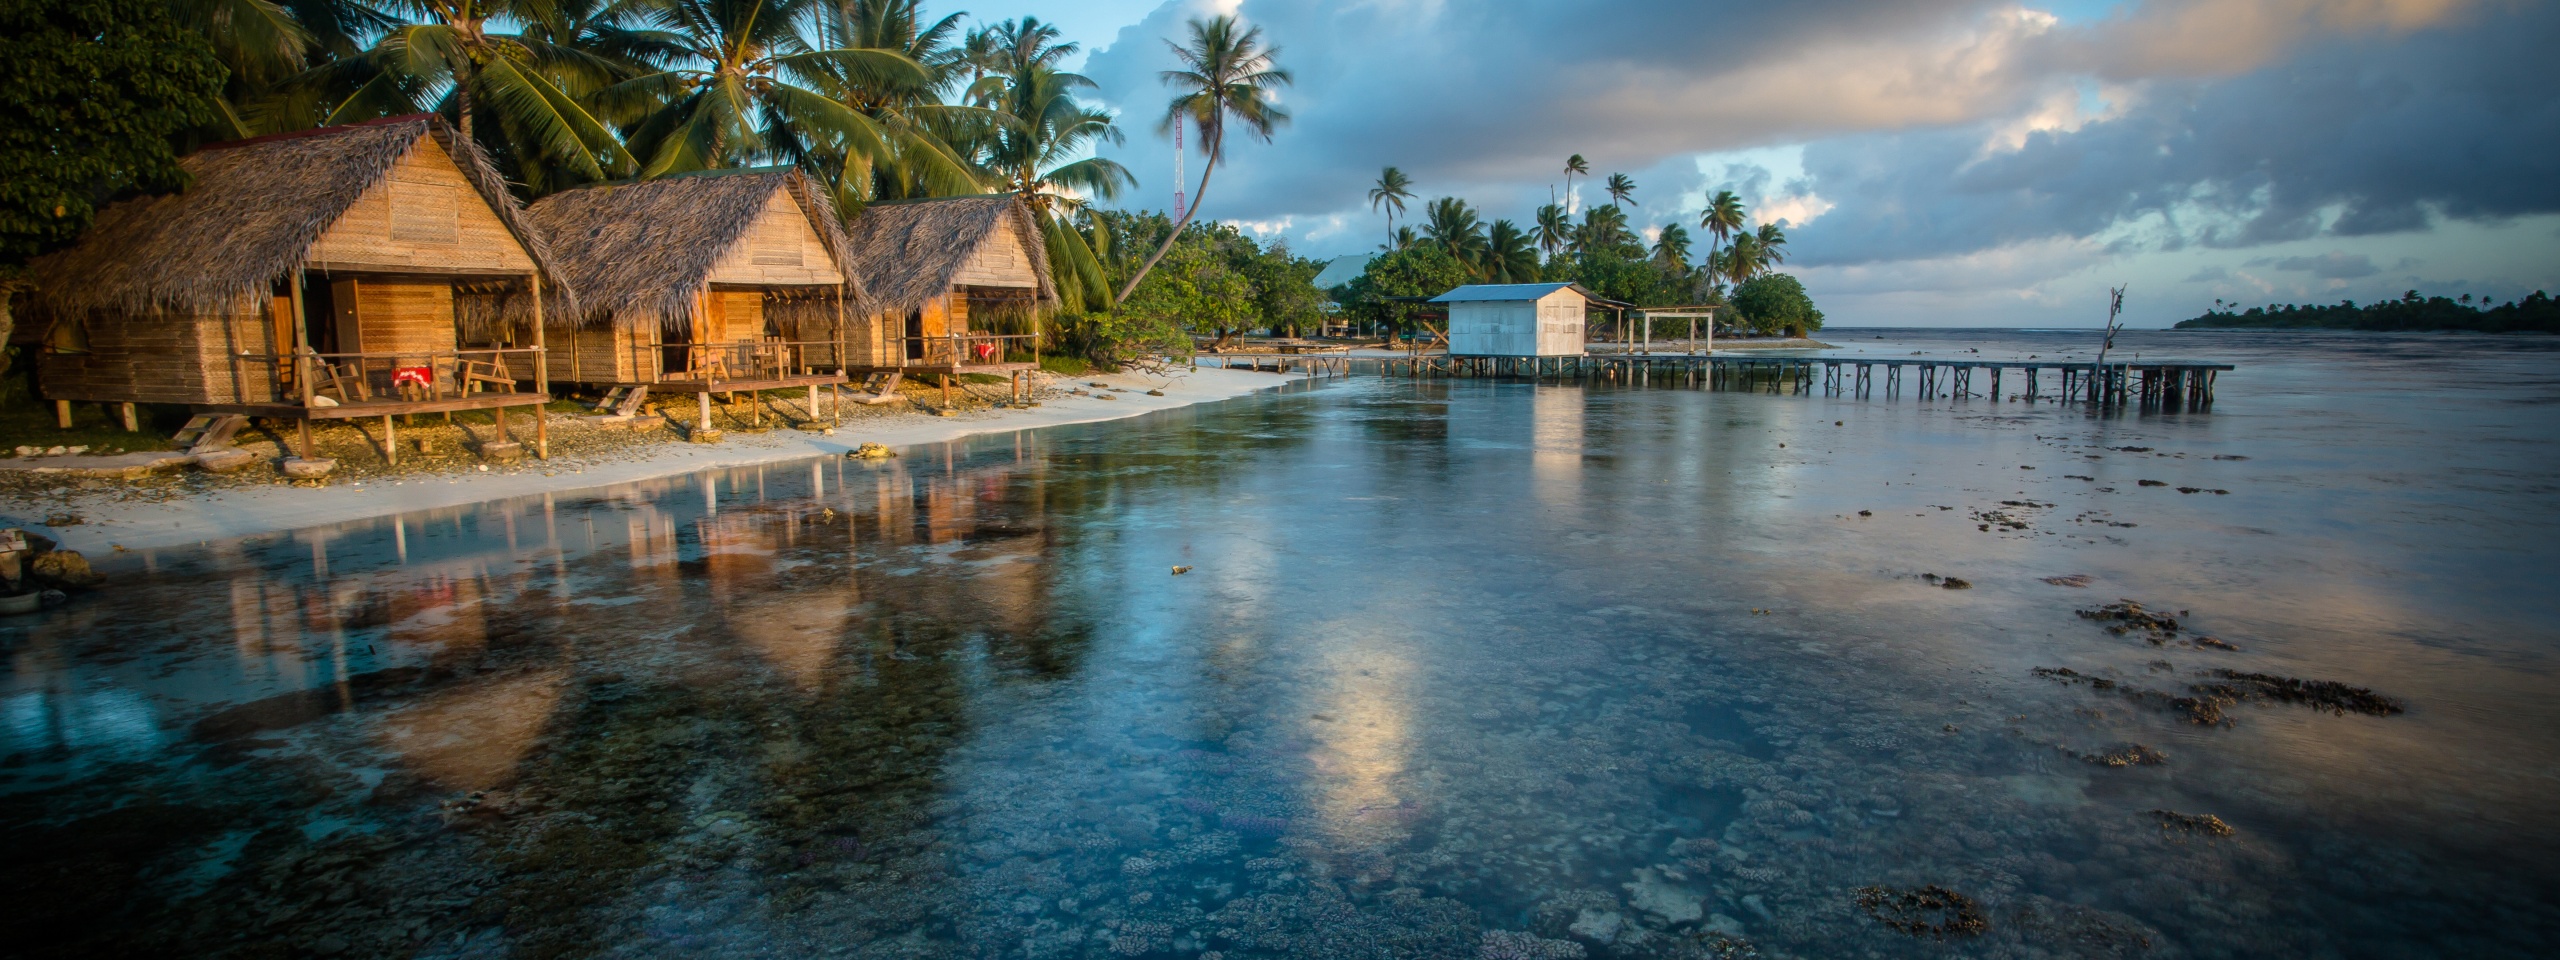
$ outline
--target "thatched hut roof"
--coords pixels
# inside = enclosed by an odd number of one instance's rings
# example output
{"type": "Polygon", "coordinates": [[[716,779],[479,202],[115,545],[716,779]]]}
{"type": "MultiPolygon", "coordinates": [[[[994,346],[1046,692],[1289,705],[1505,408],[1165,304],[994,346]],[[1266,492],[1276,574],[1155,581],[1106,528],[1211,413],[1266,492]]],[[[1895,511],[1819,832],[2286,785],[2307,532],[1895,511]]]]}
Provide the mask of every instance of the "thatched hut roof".
{"type": "Polygon", "coordinates": [[[529,210],[531,222],[554,242],[590,321],[607,317],[628,326],[654,321],[675,329],[689,322],[692,301],[725,253],[745,237],[777,190],[787,191],[812,223],[839,273],[847,278],[848,294],[858,300],[863,290],[848,257],[849,242],[827,194],[794,167],[768,167],[695,173],[653,180],[596,185],[564,191],[538,200],[529,210]]]}
{"type": "Polygon", "coordinates": [[[1036,275],[1036,300],[1045,307],[1058,303],[1042,236],[1027,205],[1015,194],[878,202],[865,208],[848,228],[857,273],[876,307],[903,312],[950,291],[954,279],[985,239],[1001,228],[1016,231],[1036,275]]]}
{"type": "Polygon", "coordinates": [[[438,116],[416,115],[217,144],[180,159],[192,182],[184,191],[120,201],[100,212],[93,227],[74,246],[31,262],[43,305],[66,313],[100,309],[221,313],[238,309],[244,300],[267,295],[274,284],[302,262],[323,234],[364,195],[389,177],[420,137],[433,135],[529,255],[563,303],[577,300],[544,239],[529,227],[517,202],[478,146],[458,138],[438,116]]]}

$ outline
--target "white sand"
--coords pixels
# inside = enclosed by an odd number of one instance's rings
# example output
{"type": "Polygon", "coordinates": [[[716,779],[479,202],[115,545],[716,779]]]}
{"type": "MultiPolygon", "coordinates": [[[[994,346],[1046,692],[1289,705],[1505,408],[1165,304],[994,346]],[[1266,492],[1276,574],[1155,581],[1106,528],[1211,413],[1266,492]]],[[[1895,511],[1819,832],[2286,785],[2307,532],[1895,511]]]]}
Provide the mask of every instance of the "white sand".
{"type": "MultiPolygon", "coordinates": [[[[242,486],[169,502],[90,502],[78,506],[85,523],[62,528],[38,528],[69,548],[99,557],[118,545],[131,549],[153,548],[552,492],[565,492],[710,469],[843,453],[868,441],[903,448],[973,435],[1124,418],[1154,411],[1231,398],[1275,386],[1295,376],[1202,368],[1153,377],[1135,373],[1084,376],[1060,381],[1060,386],[1103,382],[1128,389],[1109,400],[1060,394],[1045,400],[1040,408],[992,410],[946,418],[920,415],[851,424],[830,437],[789,429],[760,434],[731,433],[717,444],[669,443],[637,459],[578,465],[530,460],[516,466],[445,474],[427,474],[362,483],[335,482],[326,487],[242,486]],[[1144,395],[1147,389],[1162,389],[1164,397],[1144,395]]],[[[0,510],[41,517],[43,510],[0,502],[0,510]]]]}

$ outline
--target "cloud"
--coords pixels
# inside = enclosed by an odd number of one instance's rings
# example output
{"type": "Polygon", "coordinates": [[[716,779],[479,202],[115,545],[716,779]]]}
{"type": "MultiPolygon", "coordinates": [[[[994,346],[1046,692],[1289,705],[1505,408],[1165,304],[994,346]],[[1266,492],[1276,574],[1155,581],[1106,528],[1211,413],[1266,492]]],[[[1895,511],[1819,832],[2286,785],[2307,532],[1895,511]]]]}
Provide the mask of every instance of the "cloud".
{"type": "Polygon", "coordinates": [[[2271,265],[2278,271],[2306,272],[2323,279],[2352,279],[2372,276],[2382,271],[2368,256],[2331,252],[2317,256],[2297,256],[2271,260],[2271,265]]]}

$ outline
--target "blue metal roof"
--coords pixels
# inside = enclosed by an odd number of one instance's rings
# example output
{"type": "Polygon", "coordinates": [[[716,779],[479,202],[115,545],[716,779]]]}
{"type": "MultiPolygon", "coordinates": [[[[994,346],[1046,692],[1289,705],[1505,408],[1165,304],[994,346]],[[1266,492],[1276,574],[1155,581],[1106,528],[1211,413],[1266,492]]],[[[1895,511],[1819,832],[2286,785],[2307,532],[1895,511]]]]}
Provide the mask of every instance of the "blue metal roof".
{"type": "Polygon", "coordinates": [[[1524,301],[1537,300],[1562,289],[1573,288],[1587,299],[1599,299],[1573,282],[1502,284],[1475,284],[1463,285],[1426,301],[1433,303],[1499,301],[1524,301]]]}

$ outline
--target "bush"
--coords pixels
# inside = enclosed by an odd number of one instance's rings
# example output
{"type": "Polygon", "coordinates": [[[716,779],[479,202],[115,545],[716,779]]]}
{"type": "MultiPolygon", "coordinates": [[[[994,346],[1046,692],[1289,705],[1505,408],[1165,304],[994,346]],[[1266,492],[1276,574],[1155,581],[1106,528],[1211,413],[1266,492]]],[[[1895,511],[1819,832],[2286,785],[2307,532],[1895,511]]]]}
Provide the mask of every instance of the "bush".
{"type": "Polygon", "coordinates": [[[1734,309],[1742,322],[1758,333],[1801,336],[1821,328],[1823,317],[1797,279],[1787,274],[1767,274],[1748,281],[1736,288],[1732,299],[1734,309]]]}

